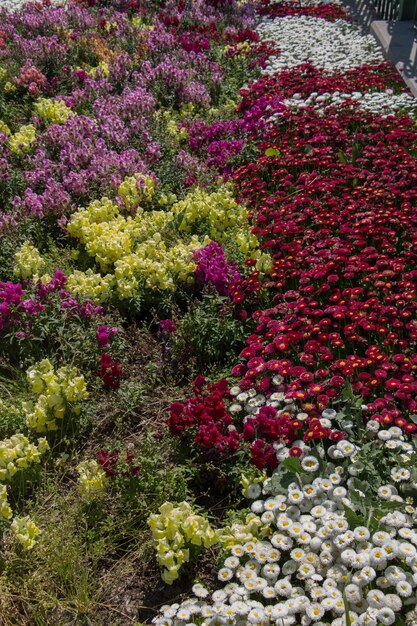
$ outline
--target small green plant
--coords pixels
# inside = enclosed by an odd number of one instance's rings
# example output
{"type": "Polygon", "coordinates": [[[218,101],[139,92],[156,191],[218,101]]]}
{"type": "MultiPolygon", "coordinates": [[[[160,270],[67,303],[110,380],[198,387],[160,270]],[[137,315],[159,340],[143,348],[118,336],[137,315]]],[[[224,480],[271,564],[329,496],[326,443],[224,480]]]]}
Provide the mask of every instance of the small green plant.
{"type": "Polygon", "coordinates": [[[237,352],[243,343],[246,332],[245,326],[239,321],[233,317],[233,313],[226,298],[206,292],[200,302],[194,305],[185,315],[180,323],[173,347],[173,355],[180,363],[189,358],[197,369],[218,367],[226,364],[233,354],[237,352]]]}

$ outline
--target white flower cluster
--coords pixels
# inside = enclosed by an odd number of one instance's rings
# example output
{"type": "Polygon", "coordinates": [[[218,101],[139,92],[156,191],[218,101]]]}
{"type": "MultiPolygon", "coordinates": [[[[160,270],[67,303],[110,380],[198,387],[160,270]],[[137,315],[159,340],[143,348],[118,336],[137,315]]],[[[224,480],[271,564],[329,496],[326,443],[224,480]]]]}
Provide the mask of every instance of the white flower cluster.
{"type": "Polygon", "coordinates": [[[273,20],[265,20],[258,25],[257,30],[263,39],[274,41],[281,51],[280,55],[270,57],[263,72],[267,74],[271,74],[284,69],[293,67],[307,61],[311,62],[316,67],[331,71],[338,70],[346,70],[364,64],[383,61],[382,56],[373,37],[361,34],[359,29],[343,20],[329,22],[319,18],[300,16],[302,17],[286,17],[273,20]]]}
{"type": "MultiPolygon", "coordinates": [[[[163,607],[160,616],[153,621],[158,626],[209,626],[254,624],[258,625],[345,626],[347,605],[352,626],[371,626],[396,624],[396,614],[414,604],[417,585],[417,533],[414,513],[401,510],[406,504],[393,484],[380,487],[380,495],[394,506],[380,517],[377,528],[370,523],[371,516],[361,524],[357,514],[353,513],[353,522],[348,513],[356,508],[352,496],[355,480],[343,465],[327,465],[328,478],[323,478],[312,473],[315,457],[305,455],[303,466],[309,472],[288,486],[288,493],[273,495],[273,479],[267,479],[263,485],[263,498],[254,501],[251,508],[270,532],[267,540],[234,545],[218,574],[219,580],[226,583],[225,587],[211,594],[201,585],[194,586],[195,597],[181,604],[163,607]]],[[[357,450],[355,445],[345,440],[336,444],[344,459],[351,459],[357,450]]],[[[260,492],[258,484],[252,491],[255,496],[260,492]]]]}
{"type": "Polygon", "coordinates": [[[230,414],[238,414],[242,412],[246,412],[245,421],[257,414],[262,406],[268,405],[276,408],[282,406],[277,412],[278,415],[285,411],[292,411],[296,410],[296,406],[291,399],[286,398],[285,394],[282,390],[284,380],[282,376],[277,375],[271,380],[276,389],[269,397],[258,392],[253,388],[243,391],[237,386],[230,388],[230,395],[234,398],[234,402],[229,408],[230,414]]]}
{"type": "Polygon", "coordinates": [[[401,428],[397,426],[392,426],[387,429],[381,429],[381,424],[376,420],[369,420],[366,424],[366,428],[369,438],[375,438],[382,442],[387,450],[396,451],[400,453],[400,458],[403,463],[408,463],[412,458],[415,453],[415,449],[412,444],[407,441],[401,428]]]}
{"type": "MultiPolygon", "coordinates": [[[[347,93],[336,91],[332,93],[327,92],[319,95],[317,92],[313,92],[308,98],[303,99],[300,94],[294,94],[291,98],[284,100],[284,104],[294,110],[301,110],[310,107],[314,108],[321,115],[326,115],[328,107],[338,107],[349,103],[365,111],[384,116],[394,115],[399,112],[409,115],[413,117],[417,117],[417,102],[414,97],[406,93],[398,94],[394,94],[393,90],[388,89],[383,92],[373,92],[363,93],[359,92],[347,93]]],[[[270,122],[274,119],[270,117],[270,122]]]]}

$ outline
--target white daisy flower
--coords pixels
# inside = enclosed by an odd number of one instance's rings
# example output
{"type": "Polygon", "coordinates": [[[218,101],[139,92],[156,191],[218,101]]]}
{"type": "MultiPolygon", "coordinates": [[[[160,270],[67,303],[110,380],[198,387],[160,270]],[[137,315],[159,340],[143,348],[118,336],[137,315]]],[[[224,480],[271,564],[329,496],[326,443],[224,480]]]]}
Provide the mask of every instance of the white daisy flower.
{"type": "Polygon", "coordinates": [[[192,590],[195,596],[199,598],[206,598],[209,594],[208,590],[201,584],[197,583],[193,585],[192,590]]]}
{"type": "Polygon", "coordinates": [[[240,557],[245,553],[244,547],[240,544],[235,544],[230,548],[232,555],[239,558],[240,557]]]}
{"type": "Polygon", "coordinates": [[[377,618],[381,624],[385,626],[389,626],[393,624],[395,624],[395,614],[393,610],[387,607],[383,607],[378,611],[377,618]]]}
{"type": "Polygon", "coordinates": [[[281,596],[288,597],[291,595],[292,590],[292,586],[288,579],[283,579],[277,581],[274,586],[275,592],[276,590],[277,595],[281,596]]]}
{"type": "Polygon", "coordinates": [[[410,597],[413,593],[413,589],[411,585],[408,581],[404,580],[402,580],[396,584],[395,589],[399,596],[406,598],[410,597]]]}
{"type": "Polygon", "coordinates": [[[302,467],[305,471],[313,473],[317,471],[319,467],[319,461],[313,456],[305,456],[301,461],[301,465],[302,467]]]}
{"type": "Polygon", "coordinates": [[[231,556],[227,558],[226,557],[224,564],[225,567],[227,568],[236,569],[240,564],[240,559],[235,556],[231,556]]]}
{"type": "Polygon", "coordinates": [[[325,612],[325,610],[322,604],[316,603],[311,603],[306,609],[306,615],[314,622],[316,622],[322,618],[325,612]]]}

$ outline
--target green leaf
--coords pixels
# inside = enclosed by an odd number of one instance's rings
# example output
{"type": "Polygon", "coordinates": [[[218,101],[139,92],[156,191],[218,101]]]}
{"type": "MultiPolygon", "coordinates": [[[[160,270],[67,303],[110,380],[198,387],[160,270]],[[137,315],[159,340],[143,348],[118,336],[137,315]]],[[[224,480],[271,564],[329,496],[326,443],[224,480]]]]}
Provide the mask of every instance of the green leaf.
{"type": "Polygon", "coordinates": [[[287,473],[282,476],[281,485],[283,489],[284,492],[287,493],[289,485],[293,482],[294,478],[293,474],[289,473],[287,473]]]}
{"type": "Polygon", "coordinates": [[[350,617],[350,613],[348,603],[344,591],[342,595],[345,612],[345,618],[346,626],[352,626],[352,623],[350,617]]]}
{"type": "Polygon", "coordinates": [[[369,491],[370,489],[370,487],[369,483],[366,483],[356,478],[353,481],[353,485],[355,489],[355,490],[364,492],[365,493],[369,491]]]}
{"type": "Polygon", "coordinates": [[[352,400],[354,399],[354,395],[352,386],[350,382],[346,381],[341,391],[342,391],[341,395],[343,400],[352,400]]]}
{"type": "Polygon", "coordinates": [[[265,156],[272,157],[279,157],[281,154],[279,150],[274,148],[267,148],[265,152],[265,156]]]}
{"type": "Polygon", "coordinates": [[[342,163],[346,165],[347,163],[347,158],[344,152],[343,151],[339,151],[338,154],[338,156],[342,163]]]}
{"type": "Polygon", "coordinates": [[[309,155],[313,153],[313,146],[309,145],[311,144],[306,144],[303,149],[304,153],[309,155]]]}
{"type": "Polygon", "coordinates": [[[301,463],[301,461],[296,457],[287,457],[281,464],[283,467],[293,474],[303,474],[307,472],[302,468],[301,463]]]}
{"type": "Polygon", "coordinates": [[[282,482],[283,480],[283,476],[282,472],[276,472],[271,478],[270,482],[269,483],[269,489],[270,493],[281,493],[283,490],[283,486],[282,482]]]}
{"type": "Polygon", "coordinates": [[[349,507],[345,505],[344,506],[345,515],[350,527],[354,529],[355,528],[359,526],[363,526],[364,524],[364,519],[361,517],[354,511],[349,507]]]}
{"type": "Polygon", "coordinates": [[[397,510],[401,508],[402,503],[401,502],[381,501],[383,502],[379,502],[378,507],[380,511],[384,513],[387,511],[393,510],[397,509],[397,510]]]}
{"type": "Polygon", "coordinates": [[[350,498],[353,504],[357,507],[358,507],[362,515],[365,516],[366,514],[366,509],[364,505],[364,498],[359,491],[352,489],[350,491],[350,498]]]}

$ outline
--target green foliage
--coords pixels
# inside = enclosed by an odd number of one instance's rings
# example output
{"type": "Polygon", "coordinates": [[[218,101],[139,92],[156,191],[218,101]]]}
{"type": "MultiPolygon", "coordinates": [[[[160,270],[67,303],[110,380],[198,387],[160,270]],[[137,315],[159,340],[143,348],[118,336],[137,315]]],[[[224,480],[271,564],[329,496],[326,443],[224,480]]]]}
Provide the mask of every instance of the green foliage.
{"type": "MultiPolygon", "coordinates": [[[[28,398],[27,394],[23,394],[16,385],[16,395],[10,396],[4,395],[0,400],[0,439],[4,439],[9,437],[18,432],[24,432],[26,421],[26,417],[21,407],[22,400],[26,400],[28,398]]],[[[0,392],[2,389],[2,385],[0,381],[0,392]]]]}
{"type": "MultiPolygon", "coordinates": [[[[48,506],[37,508],[36,519],[43,531],[37,547],[31,553],[16,551],[13,544],[6,545],[6,557],[3,562],[2,574],[0,578],[0,588],[3,593],[5,589],[19,598],[22,609],[37,620],[33,623],[46,624],[57,623],[56,619],[59,613],[66,616],[66,620],[73,618],[78,614],[82,617],[80,624],[86,623],[82,616],[88,613],[93,603],[93,599],[98,587],[94,580],[98,572],[98,560],[92,549],[87,557],[88,541],[87,528],[79,506],[73,501],[61,497],[54,493],[54,500],[48,506]]],[[[7,592],[3,595],[7,600],[7,592]]]]}
{"type": "Polygon", "coordinates": [[[180,362],[190,360],[197,369],[218,367],[227,363],[243,344],[246,333],[246,328],[242,323],[234,318],[226,299],[214,294],[206,293],[200,302],[194,304],[181,320],[173,347],[174,358],[180,362]]]}
{"type": "Polygon", "coordinates": [[[139,382],[135,380],[122,380],[119,388],[116,393],[117,397],[117,414],[115,418],[115,424],[121,428],[131,416],[136,414],[138,410],[142,407],[145,400],[145,391],[143,385],[139,382]]]}
{"type": "Polygon", "coordinates": [[[167,500],[177,502],[187,499],[189,492],[188,483],[190,479],[190,469],[186,466],[174,465],[170,458],[170,448],[169,441],[156,439],[152,434],[147,433],[140,443],[138,450],[135,454],[135,463],[140,469],[137,477],[131,475],[126,464],[120,466],[113,484],[118,497],[123,499],[125,506],[135,512],[137,521],[144,522],[148,515],[167,500]]]}

